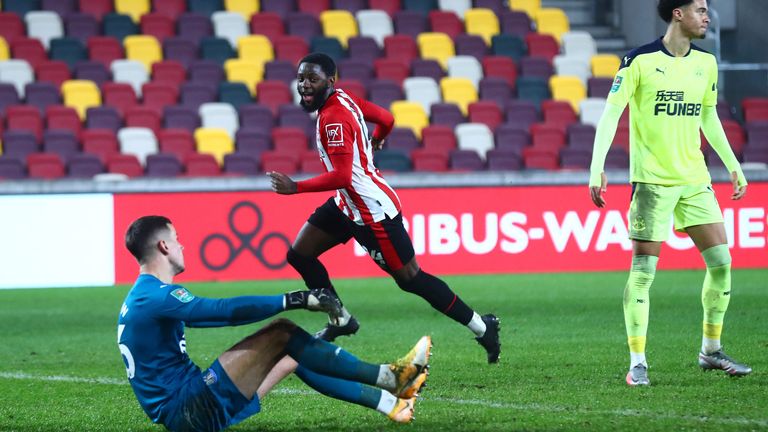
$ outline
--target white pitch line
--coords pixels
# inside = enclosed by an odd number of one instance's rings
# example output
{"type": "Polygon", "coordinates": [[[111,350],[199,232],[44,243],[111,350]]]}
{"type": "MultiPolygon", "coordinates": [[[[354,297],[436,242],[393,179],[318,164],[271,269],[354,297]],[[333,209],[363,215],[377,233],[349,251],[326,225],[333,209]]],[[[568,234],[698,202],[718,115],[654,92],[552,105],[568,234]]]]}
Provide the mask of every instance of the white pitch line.
{"type": "MultiPolygon", "coordinates": [[[[763,427],[768,427],[768,419],[724,418],[673,414],[626,409],[608,410],[575,409],[571,407],[537,404],[518,404],[476,399],[458,399],[438,397],[426,397],[430,401],[460,405],[475,405],[489,408],[510,409],[522,411],[565,412],[572,414],[598,415],[620,417],[642,417],[654,419],[672,419],[705,423],[715,423],[731,425],[747,425],[763,427]]],[[[0,378],[50,382],[66,382],[90,384],[121,385],[128,385],[128,380],[103,377],[84,377],[60,375],[41,376],[20,372],[0,372],[0,378]]],[[[319,396],[318,392],[298,389],[275,389],[272,393],[283,394],[293,394],[319,396]]]]}

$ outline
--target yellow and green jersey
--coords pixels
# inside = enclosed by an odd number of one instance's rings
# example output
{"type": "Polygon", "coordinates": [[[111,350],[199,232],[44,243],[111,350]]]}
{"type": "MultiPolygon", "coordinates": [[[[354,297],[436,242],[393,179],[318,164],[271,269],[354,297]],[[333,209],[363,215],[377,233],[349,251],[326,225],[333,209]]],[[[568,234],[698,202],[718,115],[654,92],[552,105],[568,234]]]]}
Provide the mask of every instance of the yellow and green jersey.
{"type": "Polygon", "coordinates": [[[656,41],[633,50],[624,57],[620,68],[615,77],[607,102],[623,109],[629,102],[630,112],[630,181],[666,185],[707,183],[711,181],[700,147],[701,143],[700,132],[702,106],[715,106],[717,102],[717,64],[714,56],[692,45],[690,50],[684,57],[675,57],[663,46],[662,39],[656,41]]]}

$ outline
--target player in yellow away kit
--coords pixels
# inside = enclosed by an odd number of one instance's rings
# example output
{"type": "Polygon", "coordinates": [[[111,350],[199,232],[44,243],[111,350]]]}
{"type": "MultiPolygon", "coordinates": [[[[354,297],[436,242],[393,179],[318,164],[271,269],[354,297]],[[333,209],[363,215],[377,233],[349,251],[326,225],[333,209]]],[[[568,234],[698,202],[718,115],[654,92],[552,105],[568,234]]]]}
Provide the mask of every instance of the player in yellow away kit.
{"type": "Polygon", "coordinates": [[[724,354],[720,342],[723,320],[731,294],[730,256],[722,214],[711,186],[711,179],[700,148],[700,128],[731,174],[734,200],[741,199],[746,192],[747,182],[729,144],[716,112],[718,71],[715,57],[692,44],[690,40],[704,37],[709,22],[707,0],[659,0],[658,13],[669,25],[663,37],[632,51],[624,57],[607,99],[607,105],[598,125],[594,145],[589,184],[591,199],[597,207],[604,207],[607,181],[604,171],[605,158],[616,131],[619,119],[627,103],[630,111],[630,178],[632,190],[629,218],[629,232],[633,245],[632,264],[624,293],[623,306],[631,360],[626,382],[632,386],[649,384],[645,351],[649,311],[649,290],[653,281],[662,242],[668,238],[670,216],[674,216],[674,230],[687,232],[702,255],[707,269],[702,291],[703,319],[703,337],[698,362],[703,369],[721,369],[732,375],[747,375],[752,369],[724,354]]]}

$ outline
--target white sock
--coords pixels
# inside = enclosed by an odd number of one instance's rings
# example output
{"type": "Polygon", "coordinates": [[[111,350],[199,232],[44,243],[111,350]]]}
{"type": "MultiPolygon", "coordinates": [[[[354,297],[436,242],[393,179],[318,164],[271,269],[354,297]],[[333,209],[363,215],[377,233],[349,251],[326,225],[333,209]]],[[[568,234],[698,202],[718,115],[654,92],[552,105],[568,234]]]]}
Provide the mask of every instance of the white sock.
{"type": "Polygon", "coordinates": [[[630,352],[630,358],[631,356],[630,365],[630,369],[639,364],[645,365],[647,369],[646,357],[645,353],[636,353],[630,352]]]}
{"type": "Polygon", "coordinates": [[[346,307],[342,307],[342,313],[341,317],[337,318],[333,318],[329,316],[329,320],[330,324],[337,326],[342,326],[346,325],[351,317],[351,314],[347,311],[346,307]]]}
{"type": "Polygon", "coordinates": [[[389,392],[385,390],[381,390],[381,397],[376,408],[377,411],[387,415],[393,410],[397,402],[397,398],[389,392]]]}
{"type": "Polygon", "coordinates": [[[396,378],[394,374],[390,369],[388,364],[380,365],[379,373],[377,378],[376,385],[378,387],[389,390],[394,390],[396,386],[396,378]]]}
{"type": "Polygon", "coordinates": [[[717,351],[721,349],[721,344],[719,339],[710,339],[703,336],[702,343],[701,352],[705,354],[710,354],[717,351]]]}
{"type": "Polygon", "coordinates": [[[480,315],[475,311],[471,320],[466,326],[478,337],[482,337],[485,333],[486,329],[486,325],[483,321],[480,315]]]}

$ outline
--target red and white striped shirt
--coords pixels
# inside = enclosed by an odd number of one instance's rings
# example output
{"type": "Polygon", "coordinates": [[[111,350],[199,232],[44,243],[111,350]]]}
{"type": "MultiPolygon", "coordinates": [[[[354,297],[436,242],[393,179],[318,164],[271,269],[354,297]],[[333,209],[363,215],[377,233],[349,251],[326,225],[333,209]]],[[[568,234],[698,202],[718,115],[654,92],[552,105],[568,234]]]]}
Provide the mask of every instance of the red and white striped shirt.
{"type": "Polygon", "coordinates": [[[309,192],[337,189],[335,201],[339,208],[343,212],[354,222],[361,225],[379,222],[387,216],[394,218],[400,211],[401,207],[399,199],[394,190],[389,186],[373,163],[373,149],[368,137],[368,130],[366,120],[377,124],[372,137],[380,139],[385,137],[391,130],[395,120],[391,113],[372,103],[337,88],[318,111],[316,131],[316,142],[320,157],[327,172],[319,176],[297,183],[297,192],[309,192]]]}

